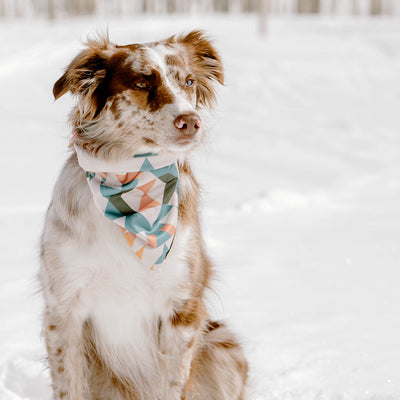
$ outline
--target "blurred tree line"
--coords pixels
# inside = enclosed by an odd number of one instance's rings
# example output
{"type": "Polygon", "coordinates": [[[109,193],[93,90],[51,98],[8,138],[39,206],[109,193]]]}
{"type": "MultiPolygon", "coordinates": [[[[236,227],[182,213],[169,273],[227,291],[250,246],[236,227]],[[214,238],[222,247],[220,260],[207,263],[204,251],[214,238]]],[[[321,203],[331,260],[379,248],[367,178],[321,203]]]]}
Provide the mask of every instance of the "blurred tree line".
{"type": "Polygon", "coordinates": [[[364,15],[400,15],[400,0],[0,0],[0,17],[44,17],[52,19],[70,16],[88,15],[111,16],[142,14],[193,13],[211,13],[215,12],[226,13],[258,13],[281,14],[317,14],[364,15]]]}

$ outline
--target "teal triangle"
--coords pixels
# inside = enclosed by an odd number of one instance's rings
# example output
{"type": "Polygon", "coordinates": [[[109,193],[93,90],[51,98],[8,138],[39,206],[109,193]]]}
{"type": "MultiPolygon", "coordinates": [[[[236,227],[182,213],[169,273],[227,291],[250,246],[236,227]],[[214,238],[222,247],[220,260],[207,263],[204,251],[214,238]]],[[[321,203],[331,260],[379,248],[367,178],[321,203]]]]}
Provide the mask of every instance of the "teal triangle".
{"type": "Polygon", "coordinates": [[[155,175],[155,176],[165,182],[165,180],[161,177],[168,176],[178,177],[179,174],[177,168],[175,164],[171,164],[171,165],[166,166],[155,170],[151,172],[155,175]]]}
{"type": "Polygon", "coordinates": [[[134,155],[133,158],[142,158],[152,156],[156,156],[159,154],[155,153],[143,153],[145,154],[134,155]]]}
{"type": "Polygon", "coordinates": [[[135,234],[137,234],[140,232],[146,232],[147,234],[151,234],[151,232],[150,232],[152,228],[147,219],[140,213],[136,213],[131,215],[126,216],[125,223],[125,228],[129,231],[135,234]]]}
{"type": "Polygon", "coordinates": [[[135,179],[125,184],[121,185],[121,187],[116,187],[108,186],[103,184],[100,184],[100,191],[103,197],[107,197],[111,196],[125,193],[130,191],[136,187],[138,183],[138,179],[135,179]]]}
{"type": "Polygon", "coordinates": [[[161,207],[159,214],[157,218],[157,222],[161,221],[170,211],[174,206],[169,204],[163,204],[161,207]]]}
{"type": "Polygon", "coordinates": [[[157,239],[157,247],[159,247],[164,243],[171,238],[171,236],[168,232],[157,230],[159,231],[154,232],[155,235],[157,239]]]}
{"type": "Polygon", "coordinates": [[[125,216],[109,201],[107,204],[105,211],[105,216],[106,216],[111,220],[113,220],[125,216]]]}
{"type": "Polygon", "coordinates": [[[86,171],[86,176],[90,182],[90,180],[91,180],[95,177],[95,173],[88,171],[86,171]]]}
{"type": "Polygon", "coordinates": [[[140,169],[140,171],[153,171],[154,169],[154,168],[148,159],[149,158],[146,158],[142,165],[140,169]]]}

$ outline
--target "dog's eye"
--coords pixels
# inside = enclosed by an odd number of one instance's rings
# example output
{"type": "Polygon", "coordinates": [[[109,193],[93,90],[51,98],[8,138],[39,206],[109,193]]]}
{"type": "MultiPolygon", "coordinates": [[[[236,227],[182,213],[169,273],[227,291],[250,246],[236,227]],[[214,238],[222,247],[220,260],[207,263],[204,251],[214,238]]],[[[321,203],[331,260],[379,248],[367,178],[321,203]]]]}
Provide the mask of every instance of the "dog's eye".
{"type": "Polygon", "coordinates": [[[140,89],[147,89],[149,86],[148,82],[144,81],[139,81],[135,83],[134,86],[140,89]]]}
{"type": "Polygon", "coordinates": [[[192,79],[187,79],[185,83],[186,88],[187,87],[191,87],[194,83],[194,80],[192,79]]]}

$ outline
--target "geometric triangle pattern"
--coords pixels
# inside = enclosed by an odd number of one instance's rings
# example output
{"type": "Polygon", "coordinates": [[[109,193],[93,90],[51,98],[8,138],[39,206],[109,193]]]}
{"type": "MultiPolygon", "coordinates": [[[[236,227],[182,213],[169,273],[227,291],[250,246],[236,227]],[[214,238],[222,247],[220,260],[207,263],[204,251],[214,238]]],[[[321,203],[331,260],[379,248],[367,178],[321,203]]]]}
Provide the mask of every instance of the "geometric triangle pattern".
{"type": "MultiPolygon", "coordinates": [[[[137,258],[150,268],[163,263],[171,248],[176,229],[178,217],[178,194],[177,190],[179,178],[178,169],[174,158],[153,154],[137,155],[128,160],[124,160],[122,164],[124,169],[119,169],[115,161],[108,167],[106,162],[100,165],[103,170],[99,171],[86,170],[90,167],[90,159],[85,156],[85,151],[81,150],[77,152],[80,165],[85,166],[87,181],[97,208],[103,215],[118,225],[137,258]]],[[[99,161],[96,161],[95,166],[99,169],[99,161]]]]}

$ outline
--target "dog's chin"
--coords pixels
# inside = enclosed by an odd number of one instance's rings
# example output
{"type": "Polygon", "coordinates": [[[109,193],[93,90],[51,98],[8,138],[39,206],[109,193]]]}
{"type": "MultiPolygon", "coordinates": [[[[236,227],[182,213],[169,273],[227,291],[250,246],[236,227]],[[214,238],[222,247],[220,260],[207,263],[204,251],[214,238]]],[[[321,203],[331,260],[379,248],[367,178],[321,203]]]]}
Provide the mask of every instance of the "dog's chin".
{"type": "Polygon", "coordinates": [[[136,154],[155,153],[165,152],[173,154],[179,157],[183,156],[193,151],[200,147],[202,140],[203,135],[201,133],[195,136],[184,138],[185,137],[175,138],[170,137],[156,143],[155,140],[153,143],[144,145],[138,149],[136,154]]]}
{"type": "Polygon", "coordinates": [[[131,157],[133,155],[145,154],[150,153],[157,154],[161,152],[166,152],[175,155],[179,158],[199,148],[203,140],[202,131],[198,135],[186,138],[182,137],[178,138],[174,137],[168,137],[158,141],[152,140],[150,144],[147,139],[146,143],[139,144],[134,143],[126,143],[126,145],[118,146],[118,148],[111,146],[112,150],[105,158],[118,159],[123,159],[131,157]]]}
{"type": "Polygon", "coordinates": [[[190,138],[192,139],[181,140],[170,143],[164,146],[162,148],[168,152],[176,154],[179,156],[181,156],[190,152],[197,149],[200,145],[201,144],[201,140],[196,138],[196,139],[190,138]]]}

